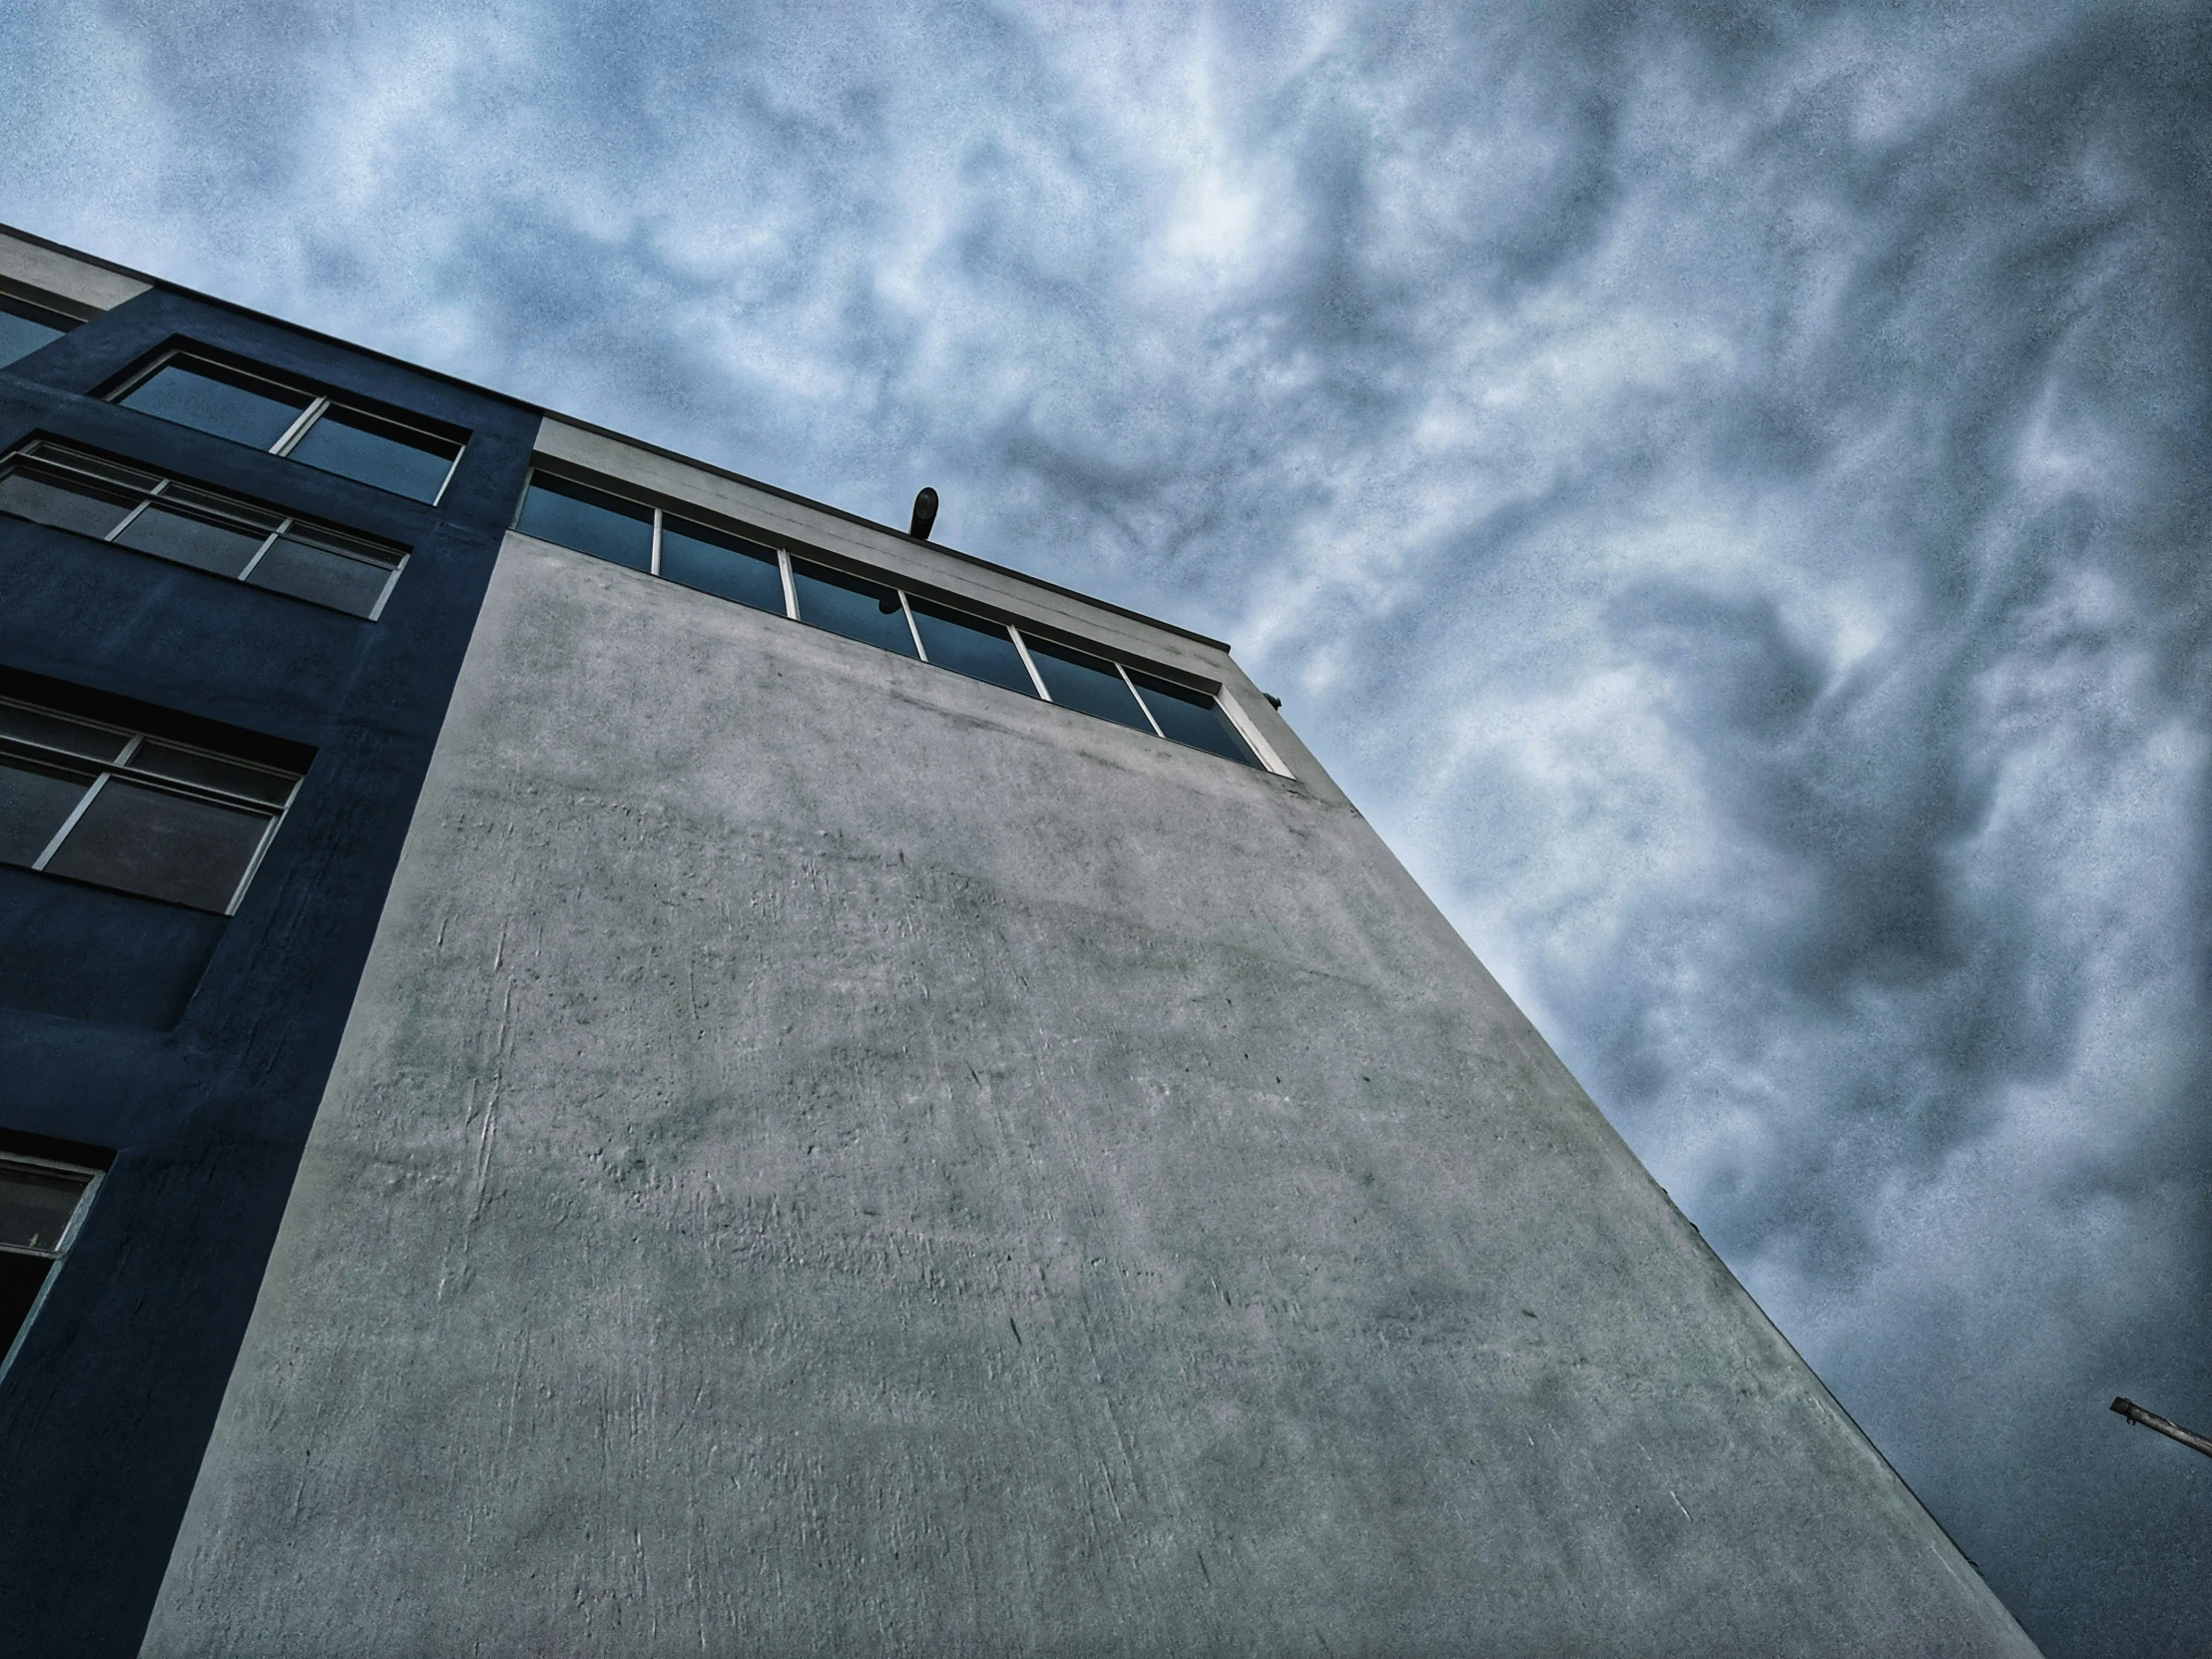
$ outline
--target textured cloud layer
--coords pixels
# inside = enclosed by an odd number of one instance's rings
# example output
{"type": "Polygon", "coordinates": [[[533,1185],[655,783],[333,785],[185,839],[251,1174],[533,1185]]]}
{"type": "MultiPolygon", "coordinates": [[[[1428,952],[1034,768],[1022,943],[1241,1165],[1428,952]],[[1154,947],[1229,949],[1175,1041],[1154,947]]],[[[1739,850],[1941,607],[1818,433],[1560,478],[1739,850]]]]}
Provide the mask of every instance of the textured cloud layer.
{"type": "Polygon", "coordinates": [[[2212,35],[2201,8],[1767,6],[981,10],[473,5],[97,7],[25,1],[0,22],[0,218],[885,518],[934,482],[951,543],[1227,635],[1552,1038],[1647,1161],[2055,1656],[2192,1651],[2212,1548],[2210,1470],[2101,1411],[2118,1390],[2212,1426],[2207,1080],[2207,534],[2212,498],[2212,35]]]}

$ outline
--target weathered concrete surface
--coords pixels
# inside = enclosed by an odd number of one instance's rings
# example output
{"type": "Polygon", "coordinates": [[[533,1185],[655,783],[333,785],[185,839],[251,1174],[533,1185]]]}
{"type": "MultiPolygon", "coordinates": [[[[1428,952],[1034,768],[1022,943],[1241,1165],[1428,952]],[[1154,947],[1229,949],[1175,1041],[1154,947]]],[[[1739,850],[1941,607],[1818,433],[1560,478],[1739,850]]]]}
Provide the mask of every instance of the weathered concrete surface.
{"type": "Polygon", "coordinates": [[[1548,1050],[1355,813],[1282,782],[520,538],[509,538],[146,1647],[152,1655],[741,1654],[2031,1655],[2026,1638],[1626,1151],[1548,1050]]]}

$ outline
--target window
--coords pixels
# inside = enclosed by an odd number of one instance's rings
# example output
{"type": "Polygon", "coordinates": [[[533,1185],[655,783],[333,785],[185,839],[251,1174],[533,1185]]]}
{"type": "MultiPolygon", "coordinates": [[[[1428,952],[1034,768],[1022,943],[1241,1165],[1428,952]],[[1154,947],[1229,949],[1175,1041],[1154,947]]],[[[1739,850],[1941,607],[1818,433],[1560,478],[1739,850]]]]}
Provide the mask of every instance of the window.
{"type": "Polygon", "coordinates": [[[0,861],[226,915],[235,910],[297,786],[298,774],[0,697],[0,861]]]}
{"type": "Polygon", "coordinates": [[[1042,641],[1031,641],[1030,656],[1053,702],[1141,731],[1154,730],[1141,703],[1117,664],[1074,649],[1042,641]]]}
{"type": "Polygon", "coordinates": [[[0,1371],[12,1357],[22,1334],[75,1239],[103,1172],[90,1161],[99,1155],[85,1148],[83,1164],[0,1149],[0,1371]]]}
{"type": "Polygon", "coordinates": [[[534,473],[526,494],[517,529],[632,569],[651,571],[656,510],[571,481],[534,473]]]}
{"type": "Polygon", "coordinates": [[[0,511],[374,620],[405,563],[405,551],[40,439],[0,463],[0,511]]]}
{"type": "Polygon", "coordinates": [[[117,398],[123,406],[267,451],[423,502],[436,503],[462,449],[460,441],[389,417],[334,402],[331,398],[190,353],[172,353],[117,398]]]}
{"type": "Polygon", "coordinates": [[[0,365],[12,364],[77,326],[79,319],[0,292],[0,365]]]}
{"type": "Polygon", "coordinates": [[[1088,714],[1259,769],[1280,771],[1280,763],[1264,762],[1229,708],[1215,695],[1068,645],[1027,636],[1022,630],[869,577],[807,559],[733,531],[717,529],[583,483],[534,471],[517,514],[517,531],[922,661],[1004,689],[1088,714]]]}
{"type": "Polygon", "coordinates": [[[920,655],[915,637],[905,617],[899,589],[795,558],[791,565],[799,619],[825,630],[906,656],[920,655]]]}
{"type": "Polygon", "coordinates": [[[1009,626],[973,617],[923,598],[909,596],[909,608],[927,661],[969,677],[1032,697],[1038,696],[1037,684],[1009,626]]]}
{"type": "Polygon", "coordinates": [[[659,574],[681,584],[775,614],[784,614],[788,606],[778,554],[772,547],[664,514],[660,537],[659,574]]]}

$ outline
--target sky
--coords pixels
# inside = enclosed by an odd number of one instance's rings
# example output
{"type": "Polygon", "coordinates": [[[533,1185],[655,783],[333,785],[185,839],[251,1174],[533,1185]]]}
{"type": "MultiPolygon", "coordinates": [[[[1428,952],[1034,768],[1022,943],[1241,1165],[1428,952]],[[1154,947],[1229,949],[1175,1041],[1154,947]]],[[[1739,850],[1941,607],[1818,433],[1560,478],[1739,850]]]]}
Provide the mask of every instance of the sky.
{"type": "Polygon", "coordinates": [[[2107,1412],[2114,1393],[2212,1431],[2212,873],[2205,846],[2212,738],[2212,7],[1971,4],[1036,5],[331,4],[13,0],[0,14],[1,221],[900,525],[920,484],[941,492],[938,541],[1226,638],[1723,1257],[2054,1659],[2199,1653],[2212,1551],[2212,1463],[2107,1412]]]}

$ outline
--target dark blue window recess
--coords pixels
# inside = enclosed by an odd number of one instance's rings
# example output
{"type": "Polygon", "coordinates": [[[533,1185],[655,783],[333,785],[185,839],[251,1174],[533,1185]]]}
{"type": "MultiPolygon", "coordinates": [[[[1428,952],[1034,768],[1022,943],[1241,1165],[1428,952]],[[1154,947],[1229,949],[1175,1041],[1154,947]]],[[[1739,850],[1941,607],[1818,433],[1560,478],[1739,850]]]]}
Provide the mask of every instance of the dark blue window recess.
{"type": "Polygon", "coordinates": [[[458,436],[433,432],[265,375],[186,352],[172,352],[130,383],[118,399],[123,406],[285,457],[428,504],[438,500],[464,445],[458,436]]]}
{"type": "Polygon", "coordinates": [[[708,526],[576,480],[535,471],[515,523],[523,533],[961,674],[968,678],[1074,710],[1258,769],[1264,765],[1216,695],[1020,629],[867,576],[807,559],[741,532],[708,526]]]}
{"type": "Polygon", "coordinates": [[[0,292],[0,366],[14,362],[47,344],[78,325],[79,319],[0,292]]]}
{"type": "Polygon", "coordinates": [[[297,774],[0,697],[0,862],[223,915],[234,911],[277,827],[300,779],[297,774]]]}
{"type": "Polygon", "coordinates": [[[406,560],[404,550],[42,439],[0,460],[0,511],[373,620],[378,616],[406,560]]]}

